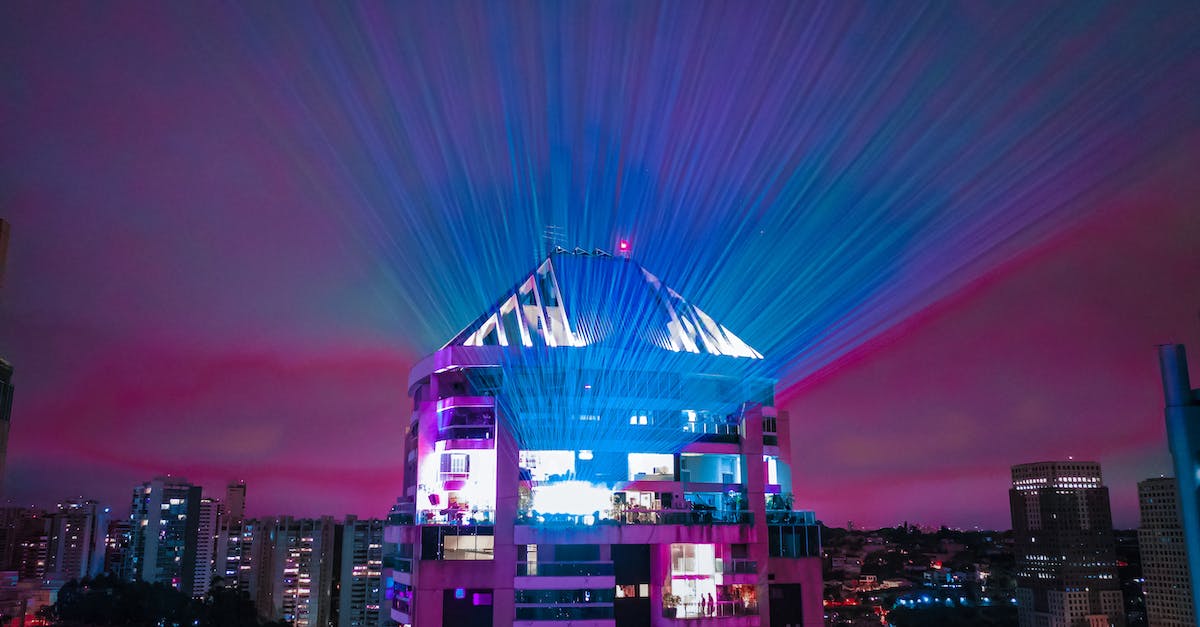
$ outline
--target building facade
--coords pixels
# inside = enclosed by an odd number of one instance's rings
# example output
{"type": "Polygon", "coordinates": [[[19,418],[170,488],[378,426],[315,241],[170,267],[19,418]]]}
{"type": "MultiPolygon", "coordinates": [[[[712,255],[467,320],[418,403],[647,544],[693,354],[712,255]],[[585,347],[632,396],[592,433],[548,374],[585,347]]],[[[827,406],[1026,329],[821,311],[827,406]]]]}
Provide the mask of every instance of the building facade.
{"type": "MultiPolygon", "coordinates": [[[[10,363],[0,357],[0,498],[5,495],[5,485],[7,450],[11,419],[14,391],[13,378],[14,370],[10,363]]],[[[0,263],[2,263],[2,255],[0,255],[0,263]]]]}
{"type": "Polygon", "coordinates": [[[200,516],[201,487],[189,483],[184,479],[158,477],[135,488],[132,497],[130,520],[130,538],[122,569],[126,578],[169,585],[185,592],[192,591],[195,579],[198,544],[198,524],[200,516]]]}
{"type": "Polygon", "coordinates": [[[60,502],[56,512],[47,515],[48,539],[46,573],[48,577],[65,580],[78,579],[100,575],[104,570],[107,533],[110,520],[110,509],[93,500],[60,502]]]}
{"type": "Polygon", "coordinates": [[[245,519],[246,485],[242,481],[227,485],[225,501],[219,513],[218,527],[214,547],[213,575],[221,578],[223,585],[236,588],[254,597],[256,589],[252,584],[252,562],[254,542],[258,526],[245,519]]]}
{"type": "Polygon", "coordinates": [[[271,618],[288,622],[295,627],[322,627],[329,624],[332,614],[332,581],[334,577],[335,521],[329,516],[315,519],[298,519],[290,517],[281,517],[254,522],[251,543],[253,554],[250,570],[254,579],[252,595],[260,612],[271,618]]]}
{"type": "Polygon", "coordinates": [[[637,627],[683,624],[817,626],[823,622],[819,531],[812,513],[793,509],[788,462],[791,430],[787,416],[773,407],[773,381],[760,375],[761,355],[632,260],[599,251],[557,250],[493,307],[441,349],[414,366],[408,383],[414,411],[404,437],[404,492],[389,519],[384,539],[396,548],[386,563],[385,577],[392,580],[390,617],[402,625],[637,627]]]}
{"type": "Polygon", "coordinates": [[[336,623],[337,627],[379,627],[393,624],[386,603],[383,570],[384,521],[380,519],[359,520],[349,515],[341,529],[340,558],[337,597],[338,610],[336,623]]]}
{"type": "Polygon", "coordinates": [[[1017,575],[1018,618],[1021,627],[1122,627],[1126,624],[1117,566],[1108,490],[1103,484],[1100,466],[1096,462],[1059,461],[1013,465],[1010,496],[1017,575]]]}
{"type": "Polygon", "coordinates": [[[1200,608],[1200,389],[1192,389],[1184,345],[1171,344],[1158,347],[1165,405],[1164,411],[1169,448],[1172,456],[1177,482],[1180,516],[1183,525],[1191,586],[1193,608],[1200,608]]]}
{"type": "Polygon", "coordinates": [[[1181,522],[1177,482],[1173,477],[1146,479],[1138,484],[1140,519],[1138,534],[1142,568],[1145,581],[1143,587],[1148,620],[1151,627],[1195,627],[1196,614],[1193,606],[1183,527],[1181,522]]]}
{"type": "Polygon", "coordinates": [[[109,522],[106,534],[104,564],[102,572],[113,574],[123,579],[127,576],[124,571],[125,563],[125,557],[129,550],[132,534],[132,524],[129,519],[115,518],[109,522]]]}
{"type": "Polygon", "coordinates": [[[192,578],[191,595],[198,598],[203,597],[208,593],[214,576],[216,562],[215,553],[218,537],[220,532],[219,519],[222,509],[222,503],[215,499],[206,497],[200,499],[196,526],[197,532],[194,574],[192,578]]]}
{"type": "MultiPolygon", "coordinates": [[[[13,368],[10,363],[0,357],[0,498],[4,498],[5,492],[7,450],[12,410],[14,388],[12,380],[13,376],[13,368]]],[[[0,217],[0,290],[4,286],[7,258],[10,236],[10,224],[0,217]]]]}

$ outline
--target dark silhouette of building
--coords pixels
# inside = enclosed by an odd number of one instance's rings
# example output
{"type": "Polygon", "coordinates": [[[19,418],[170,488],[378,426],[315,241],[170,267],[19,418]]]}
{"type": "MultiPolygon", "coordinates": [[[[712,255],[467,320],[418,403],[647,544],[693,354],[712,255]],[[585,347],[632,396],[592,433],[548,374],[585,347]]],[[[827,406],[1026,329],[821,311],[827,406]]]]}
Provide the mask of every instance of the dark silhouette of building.
{"type": "Polygon", "coordinates": [[[7,450],[14,393],[14,387],[12,381],[14,371],[12,365],[0,357],[0,499],[4,494],[7,450]]]}
{"type": "Polygon", "coordinates": [[[1026,463],[1013,466],[1010,496],[1017,578],[1018,617],[1021,627],[1094,627],[1109,626],[1122,627],[1126,624],[1115,554],[1115,547],[1108,490],[1103,485],[1099,463],[1068,461],[1026,463]]]}
{"type": "MultiPolygon", "coordinates": [[[[14,387],[12,383],[13,369],[10,363],[0,357],[0,499],[5,495],[6,462],[8,439],[12,408],[14,387]]],[[[4,220],[0,218],[0,289],[3,288],[6,269],[7,252],[10,234],[10,224],[4,220]]]]}

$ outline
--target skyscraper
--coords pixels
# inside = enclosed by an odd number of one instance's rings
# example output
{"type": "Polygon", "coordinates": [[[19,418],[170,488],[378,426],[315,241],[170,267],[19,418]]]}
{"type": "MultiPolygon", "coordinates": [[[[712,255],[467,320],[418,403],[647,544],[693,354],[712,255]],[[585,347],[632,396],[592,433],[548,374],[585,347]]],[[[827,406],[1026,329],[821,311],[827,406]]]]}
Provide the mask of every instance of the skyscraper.
{"type": "Polygon", "coordinates": [[[24,537],[36,528],[39,535],[45,532],[45,522],[43,518],[43,513],[35,509],[22,507],[0,507],[0,571],[17,570],[21,560],[19,548],[24,537]]]}
{"type": "Polygon", "coordinates": [[[222,503],[213,498],[201,498],[198,510],[196,550],[196,555],[190,595],[197,598],[203,597],[208,593],[215,570],[215,553],[219,532],[219,515],[222,503]]]}
{"type": "Polygon", "coordinates": [[[269,617],[286,621],[297,627],[325,627],[332,613],[332,583],[334,571],[335,523],[330,516],[313,519],[300,519],[285,517],[263,520],[261,535],[256,541],[256,555],[251,570],[256,572],[258,579],[254,596],[259,611],[269,617]]]}
{"type": "Polygon", "coordinates": [[[49,519],[43,511],[33,508],[9,507],[0,509],[0,570],[16,571],[21,579],[40,579],[45,576],[48,556],[50,527],[49,519]]]}
{"type": "Polygon", "coordinates": [[[68,580],[95,576],[103,572],[107,533],[110,520],[110,509],[93,500],[67,501],[58,505],[57,511],[47,516],[49,533],[47,555],[46,575],[57,579],[68,580]]]}
{"type": "Polygon", "coordinates": [[[5,492],[6,464],[7,450],[14,394],[15,389],[12,381],[14,371],[12,365],[0,357],[0,498],[2,498],[5,492]]]}
{"type": "Polygon", "coordinates": [[[816,627],[823,623],[819,530],[811,512],[794,510],[789,468],[790,427],[787,415],[774,409],[774,381],[761,374],[762,355],[632,260],[600,251],[558,249],[454,339],[413,367],[407,387],[415,407],[404,439],[404,491],[385,529],[386,542],[398,547],[384,574],[393,580],[391,616],[398,622],[422,627],[528,625],[651,626],[675,620],[727,617],[736,624],[816,627]]]}
{"type": "Polygon", "coordinates": [[[1179,503],[1190,576],[1193,608],[1200,610],[1200,390],[1191,388],[1185,350],[1182,345],[1173,344],[1158,347],[1164,393],[1166,427],[1169,447],[1173,460],[1177,482],[1179,503]]]}
{"type": "Polygon", "coordinates": [[[1173,477],[1146,479],[1138,484],[1140,515],[1138,538],[1145,584],[1144,588],[1147,616],[1152,627],[1195,627],[1197,618],[1193,605],[1183,529],[1181,522],[1177,483],[1173,477]]]}
{"type": "Polygon", "coordinates": [[[114,518],[109,522],[106,534],[104,564],[102,572],[112,574],[122,578],[126,577],[124,570],[124,560],[131,542],[132,525],[130,519],[114,518]]]}
{"type": "Polygon", "coordinates": [[[214,575],[221,577],[225,584],[252,595],[251,574],[251,558],[256,526],[251,525],[249,529],[245,518],[246,486],[244,482],[234,482],[227,485],[225,501],[220,511],[217,534],[214,550],[214,575]]]}
{"type": "Polygon", "coordinates": [[[222,516],[224,520],[230,523],[239,523],[244,520],[245,516],[246,494],[246,483],[238,481],[227,484],[222,516]]]}
{"type": "Polygon", "coordinates": [[[9,245],[11,229],[10,224],[2,218],[0,218],[0,288],[4,288],[4,280],[6,272],[7,254],[9,245]]]}
{"type": "Polygon", "coordinates": [[[193,588],[196,566],[198,529],[201,495],[201,488],[180,478],[158,477],[134,489],[132,497],[130,543],[123,568],[125,577],[134,580],[163,583],[189,593],[193,588]]]}
{"type": "Polygon", "coordinates": [[[391,624],[390,615],[385,604],[385,592],[382,572],[384,521],[377,519],[359,520],[349,515],[342,527],[339,586],[337,627],[379,627],[385,624],[391,624]]]}
{"type": "Polygon", "coordinates": [[[1017,575],[1018,616],[1021,627],[1124,627],[1125,621],[1122,595],[1118,578],[1108,490],[1103,484],[1099,463],[1070,461],[1032,463],[1013,466],[1010,496],[1017,575]]]}
{"type": "Polygon", "coordinates": [[[265,585],[269,585],[269,573],[263,573],[259,565],[269,563],[270,554],[266,530],[270,525],[270,520],[245,519],[235,524],[227,525],[223,523],[215,553],[216,559],[214,573],[222,578],[225,587],[233,587],[249,595],[251,599],[257,601],[259,590],[265,585]]]}
{"type": "MultiPolygon", "coordinates": [[[[13,367],[0,356],[0,499],[5,495],[6,462],[8,439],[12,408],[14,387],[12,383],[13,367]]],[[[10,224],[0,217],[0,290],[3,289],[6,270],[7,257],[10,235],[10,224]]]]}

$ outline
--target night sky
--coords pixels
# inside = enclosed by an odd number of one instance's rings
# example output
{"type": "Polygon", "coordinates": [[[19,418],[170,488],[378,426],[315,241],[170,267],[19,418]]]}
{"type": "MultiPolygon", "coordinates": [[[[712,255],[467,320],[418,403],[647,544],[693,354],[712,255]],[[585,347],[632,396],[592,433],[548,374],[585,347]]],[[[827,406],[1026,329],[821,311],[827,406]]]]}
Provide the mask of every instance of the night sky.
{"type": "Polygon", "coordinates": [[[563,226],[569,245],[609,247],[628,236],[639,261],[769,358],[794,425],[797,502],[830,524],[890,525],[901,521],[1008,528],[1008,468],[1015,463],[1072,456],[1102,463],[1119,525],[1136,525],[1136,480],[1169,472],[1154,344],[1184,341],[1192,351],[1194,382],[1200,373],[1200,3],[1098,3],[1052,10],[1039,5],[831,3],[385,3],[344,7],[290,3],[14,3],[0,5],[0,214],[13,224],[7,274],[0,296],[0,352],[17,370],[6,493],[17,503],[45,505],[80,494],[126,508],[131,487],[158,474],[184,475],[216,493],[228,479],[246,479],[250,514],[384,514],[398,493],[408,367],[467,324],[535,264],[546,224],[563,226]]]}

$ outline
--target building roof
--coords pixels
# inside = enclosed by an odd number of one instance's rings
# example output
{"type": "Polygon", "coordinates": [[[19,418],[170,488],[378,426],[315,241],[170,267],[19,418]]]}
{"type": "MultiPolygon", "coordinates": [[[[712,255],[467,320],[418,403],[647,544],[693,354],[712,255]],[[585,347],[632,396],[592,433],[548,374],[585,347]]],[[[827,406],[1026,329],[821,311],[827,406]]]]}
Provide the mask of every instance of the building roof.
{"type": "Polygon", "coordinates": [[[572,253],[561,248],[546,258],[526,277],[499,299],[497,303],[453,338],[446,346],[568,347],[579,348],[602,344],[614,348],[644,349],[647,345],[677,353],[699,353],[756,360],[763,356],[707,314],[692,304],[635,261],[598,250],[589,252],[577,248],[572,253]]]}

